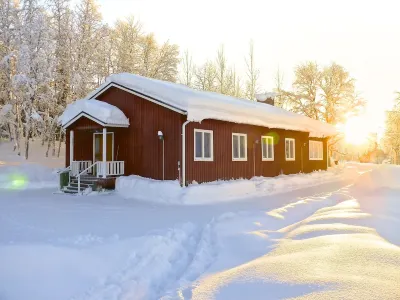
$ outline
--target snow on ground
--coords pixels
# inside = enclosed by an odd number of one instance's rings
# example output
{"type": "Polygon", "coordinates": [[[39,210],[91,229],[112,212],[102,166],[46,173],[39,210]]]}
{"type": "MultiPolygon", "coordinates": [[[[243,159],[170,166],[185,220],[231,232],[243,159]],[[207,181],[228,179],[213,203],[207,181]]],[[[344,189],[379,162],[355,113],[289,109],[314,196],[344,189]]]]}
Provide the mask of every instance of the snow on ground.
{"type": "Polygon", "coordinates": [[[143,201],[172,204],[182,204],[193,205],[222,202],[244,199],[244,198],[271,195],[279,193],[286,192],[335,181],[353,178],[358,176],[360,171],[353,166],[333,168],[328,171],[317,171],[310,174],[281,175],[277,177],[268,178],[264,177],[255,177],[250,180],[241,179],[239,180],[221,181],[199,184],[195,183],[190,185],[184,189],[181,188],[178,181],[162,181],[145,178],[137,176],[128,176],[118,178],[116,184],[116,191],[123,197],[127,199],[138,199],[143,201]]]}
{"type": "Polygon", "coordinates": [[[262,194],[250,194],[234,201],[210,203],[197,197],[199,205],[178,205],[124,198],[116,193],[103,194],[93,197],[79,197],[53,193],[55,188],[27,190],[0,189],[0,300],[25,299],[39,300],[90,299],[264,299],[399,299],[400,263],[400,236],[397,232],[400,222],[399,188],[395,179],[400,180],[399,167],[347,164],[347,171],[337,173],[335,180],[322,180],[318,174],[313,176],[317,183],[299,176],[298,181],[284,176],[281,183],[273,185],[275,191],[287,186],[288,192],[270,195],[262,194]],[[296,191],[288,186],[291,181],[297,182],[296,191]]]}
{"type": "Polygon", "coordinates": [[[64,145],[63,143],[60,157],[52,157],[50,152],[50,157],[44,157],[47,149],[47,143],[44,147],[38,140],[30,143],[29,159],[25,161],[25,158],[17,155],[13,150],[13,144],[9,142],[0,142],[0,189],[38,189],[48,187],[56,187],[58,184],[58,176],[56,172],[56,168],[62,168],[64,165],[65,156],[64,145]]]}

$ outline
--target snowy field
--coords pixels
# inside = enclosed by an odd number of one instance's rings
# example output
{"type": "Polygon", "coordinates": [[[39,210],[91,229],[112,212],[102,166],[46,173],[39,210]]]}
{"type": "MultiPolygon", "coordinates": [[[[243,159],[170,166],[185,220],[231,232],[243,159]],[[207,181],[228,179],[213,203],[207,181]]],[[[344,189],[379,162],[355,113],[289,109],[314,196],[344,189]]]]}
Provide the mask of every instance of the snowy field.
{"type": "MultiPolygon", "coordinates": [[[[218,195],[219,185],[193,185],[192,192],[182,195],[165,188],[171,195],[163,197],[153,191],[157,188],[152,186],[149,195],[140,195],[136,198],[127,192],[137,184],[125,182],[123,191],[82,197],[55,194],[56,182],[51,170],[44,167],[62,167],[62,159],[43,159],[38,145],[37,153],[28,164],[15,158],[7,145],[0,145],[0,205],[0,300],[24,299],[39,300],[89,299],[93,300],[172,299],[400,299],[400,233],[400,167],[350,164],[344,168],[314,175],[300,175],[283,177],[272,182],[258,178],[246,182],[263,182],[264,188],[252,188],[238,197],[218,195]],[[9,180],[14,181],[15,175],[27,182],[21,185],[7,184],[9,180]],[[204,195],[204,204],[198,194],[204,192],[198,189],[212,190],[204,195]],[[220,201],[211,201],[214,192],[220,201]]],[[[161,188],[156,182],[150,184],[161,188]]]]}

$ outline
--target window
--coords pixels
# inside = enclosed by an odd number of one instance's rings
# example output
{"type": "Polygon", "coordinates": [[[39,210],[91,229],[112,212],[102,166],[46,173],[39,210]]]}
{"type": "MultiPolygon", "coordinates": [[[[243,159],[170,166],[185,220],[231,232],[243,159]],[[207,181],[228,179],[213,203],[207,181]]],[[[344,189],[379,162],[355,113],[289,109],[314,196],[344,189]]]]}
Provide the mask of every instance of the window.
{"type": "Polygon", "coordinates": [[[295,159],[295,139],[290,138],[286,138],[285,141],[285,146],[286,160],[289,161],[294,161],[295,159]]]}
{"type": "Polygon", "coordinates": [[[232,133],[232,160],[235,161],[247,161],[247,134],[232,133]]]}
{"type": "Polygon", "coordinates": [[[262,156],[262,160],[265,161],[273,161],[274,159],[274,146],[273,137],[271,136],[262,136],[261,138],[262,156]]]}
{"type": "Polygon", "coordinates": [[[323,160],[323,142],[319,141],[309,141],[309,159],[312,160],[323,160]]]}
{"type": "Polygon", "coordinates": [[[213,131],[207,130],[203,130],[195,129],[194,132],[195,136],[194,137],[194,160],[199,161],[213,161],[213,131]]]}

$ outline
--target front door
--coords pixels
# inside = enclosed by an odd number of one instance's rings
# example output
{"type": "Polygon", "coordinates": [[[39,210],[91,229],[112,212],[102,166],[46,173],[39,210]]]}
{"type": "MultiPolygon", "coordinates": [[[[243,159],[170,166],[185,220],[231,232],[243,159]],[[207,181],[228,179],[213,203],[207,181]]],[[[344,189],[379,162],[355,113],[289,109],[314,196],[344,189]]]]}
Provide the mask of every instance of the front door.
{"type": "MultiPolygon", "coordinates": [[[[93,148],[94,158],[94,162],[103,160],[103,134],[101,133],[95,133],[94,136],[93,148]]],[[[106,160],[109,161],[113,161],[114,152],[114,134],[112,133],[107,133],[107,141],[106,148],[107,146],[106,156],[106,160]]]]}

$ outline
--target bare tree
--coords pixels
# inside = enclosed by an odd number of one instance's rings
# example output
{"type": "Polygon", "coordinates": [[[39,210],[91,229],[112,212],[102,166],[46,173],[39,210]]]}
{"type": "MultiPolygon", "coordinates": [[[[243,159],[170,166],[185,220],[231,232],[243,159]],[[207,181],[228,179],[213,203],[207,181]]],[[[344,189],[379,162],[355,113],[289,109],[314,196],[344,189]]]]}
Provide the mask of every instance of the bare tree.
{"type": "Polygon", "coordinates": [[[222,45],[217,52],[216,64],[217,74],[216,79],[217,87],[217,91],[222,94],[226,94],[226,80],[228,69],[227,64],[227,60],[225,54],[224,46],[222,45]]]}
{"type": "Polygon", "coordinates": [[[196,67],[194,73],[194,87],[199,90],[208,91],[216,91],[217,89],[216,79],[217,77],[217,69],[215,65],[212,61],[209,61],[199,67],[196,67]]]}
{"type": "Polygon", "coordinates": [[[189,52],[189,50],[185,50],[185,51],[181,60],[182,68],[179,82],[190,87],[192,87],[193,86],[194,68],[192,57],[189,52]]]}
{"type": "Polygon", "coordinates": [[[255,66],[254,44],[251,40],[249,46],[249,51],[248,55],[245,59],[245,61],[247,69],[246,74],[247,78],[246,85],[246,95],[245,93],[246,98],[255,101],[255,96],[257,92],[258,94],[258,81],[260,72],[259,71],[255,66]]]}

